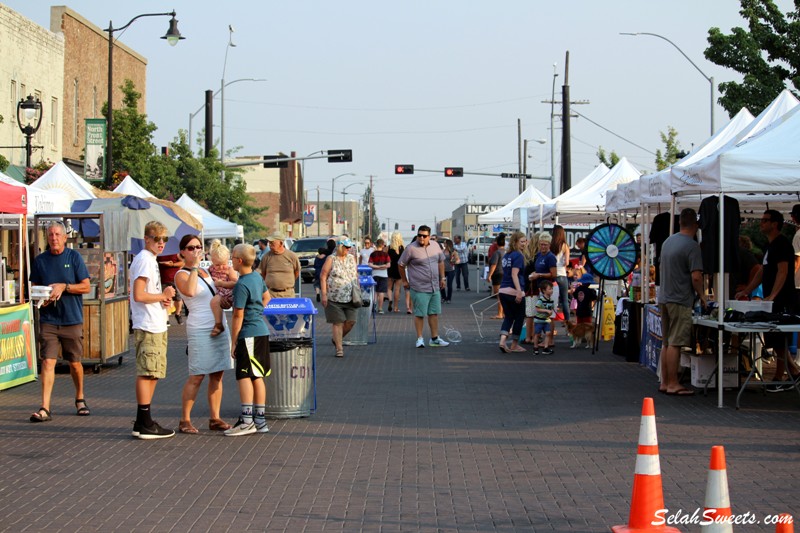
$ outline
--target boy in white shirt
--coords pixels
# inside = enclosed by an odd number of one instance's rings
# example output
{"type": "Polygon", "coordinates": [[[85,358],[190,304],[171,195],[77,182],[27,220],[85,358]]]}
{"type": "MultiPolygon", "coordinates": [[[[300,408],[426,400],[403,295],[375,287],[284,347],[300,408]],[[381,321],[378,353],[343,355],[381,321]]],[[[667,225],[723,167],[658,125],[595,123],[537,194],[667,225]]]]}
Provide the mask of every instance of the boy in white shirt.
{"type": "Polygon", "coordinates": [[[166,377],[167,357],[167,309],[176,293],[174,287],[167,287],[162,290],[158,265],[156,257],[162,254],[168,240],[166,227],[161,222],[151,221],[145,227],[144,236],[145,248],[134,257],[130,267],[130,305],[136,355],[136,384],[137,414],[132,433],[133,437],[145,440],[169,438],[175,435],[174,430],[162,428],[159,424],[152,420],[150,408],[158,379],[166,377]]]}

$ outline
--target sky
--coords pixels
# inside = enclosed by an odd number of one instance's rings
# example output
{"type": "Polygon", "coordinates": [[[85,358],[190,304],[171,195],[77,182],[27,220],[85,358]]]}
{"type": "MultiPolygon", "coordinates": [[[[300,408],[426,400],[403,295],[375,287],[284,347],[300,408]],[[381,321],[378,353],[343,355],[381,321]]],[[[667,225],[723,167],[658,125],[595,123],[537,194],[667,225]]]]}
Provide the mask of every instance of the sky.
{"type": "MultiPolygon", "coordinates": [[[[659,134],[674,126],[682,148],[688,151],[710,137],[710,82],[665,40],[649,36],[621,36],[619,32],[650,32],[672,40],[715,83],[740,79],[739,75],[704,59],[709,27],[718,27],[728,34],[734,26],[744,26],[737,1],[655,0],[562,0],[554,3],[537,0],[409,0],[402,2],[347,0],[209,2],[205,0],[142,1],[133,3],[74,0],[68,6],[101,28],[121,27],[138,14],[176,10],[183,39],[174,49],[159,38],[168,30],[168,17],[141,18],[115,37],[147,58],[147,115],[158,127],[153,142],[163,147],[189,126],[189,115],[203,106],[205,89],[217,90],[225,82],[248,78],[268,80],[230,84],[225,90],[225,147],[243,156],[296,152],[300,157],[320,150],[352,148],[353,163],[328,164],[325,160],[308,160],[304,166],[309,201],[331,199],[331,178],[349,172],[335,181],[336,201],[347,186],[347,200],[359,197],[372,178],[377,212],[382,222],[399,222],[401,229],[445,219],[462,203],[506,204],[518,194],[517,180],[469,173],[518,173],[518,119],[524,139],[546,141],[529,143],[527,173],[543,177],[551,175],[550,106],[555,70],[555,96],[560,102],[565,75],[565,57],[568,50],[570,99],[589,102],[572,108],[583,116],[572,119],[572,182],[577,183],[598,164],[597,147],[615,151],[646,173],[655,171],[654,152],[663,146],[659,134]],[[445,166],[462,166],[467,174],[461,178],[444,178],[445,166]],[[394,175],[395,163],[416,165],[413,176],[394,175]]],[[[38,0],[10,0],[4,4],[49,29],[49,3],[38,0]]],[[[555,120],[555,169],[559,174],[561,123],[555,120]]],[[[728,124],[728,114],[715,105],[716,131],[728,124]]],[[[220,136],[219,97],[215,100],[214,139],[220,136]]],[[[203,127],[203,112],[192,120],[193,136],[203,127]]],[[[533,184],[549,195],[550,182],[532,179],[533,184]]],[[[790,0],[776,1],[784,12],[793,7],[790,0]]]]}

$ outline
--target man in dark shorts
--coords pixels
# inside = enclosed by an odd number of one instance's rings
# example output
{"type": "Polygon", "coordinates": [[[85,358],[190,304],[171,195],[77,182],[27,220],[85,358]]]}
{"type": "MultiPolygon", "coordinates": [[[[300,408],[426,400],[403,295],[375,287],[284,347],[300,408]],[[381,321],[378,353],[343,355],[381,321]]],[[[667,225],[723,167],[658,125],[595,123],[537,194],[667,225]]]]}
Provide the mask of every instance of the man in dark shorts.
{"type": "Polygon", "coordinates": [[[659,391],[669,395],[686,396],[694,395],[694,391],[681,386],[678,377],[681,347],[691,345],[692,310],[696,292],[705,308],[705,300],[702,273],[702,257],[699,244],[694,240],[698,227],[696,212],[690,208],[684,208],[680,215],[680,231],[667,239],[662,246],[660,255],[661,283],[658,293],[658,302],[661,315],[663,342],[660,355],[661,381],[659,391]]]}
{"type": "Polygon", "coordinates": [[[232,345],[231,353],[235,360],[235,373],[241,401],[241,415],[234,426],[223,433],[227,436],[238,436],[256,433],[265,433],[269,431],[265,416],[266,400],[266,385],[263,379],[270,374],[269,331],[263,318],[263,310],[271,298],[263,277],[252,269],[256,256],[254,246],[247,244],[240,244],[235,246],[231,254],[233,268],[239,273],[239,277],[233,289],[233,312],[231,330],[232,345]]]}
{"type": "MultiPolygon", "coordinates": [[[[773,302],[772,313],[796,313],[798,309],[797,295],[794,288],[793,269],[795,258],[794,249],[791,242],[781,232],[784,222],[784,217],[780,212],[771,209],[765,211],[760,222],[762,232],[770,242],[765,250],[762,267],[746,287],[735,295],[737,299],[748,295],[761,283],[763,288],[764,300],[773,302]]],[[[791,355],[787,354],[787,344],[790,340],[791,334],[777,333],[764,333],[765,346],[773,349],[776,355],[775,373],[771,381],[782,381],[787,370],[792,381],[800,379],[800,372],[791,355]]],[[[790,385],[779,385],[767,385],[767,392],[780,392],[794,388],[790,385]]]]}
{"type": "Polygon", "coordinates": [[[42,398],[41,407],[29,417],[31,422],[51,421],[50,402],[55,376],[55,366],[61,348],[63,358],[69,363],[71,376],[76,390],[75,403],[78,416],[88,416],[90,411],[84,397],[83,384],[83,370],[81,359],[83,352],[83,295],[90,291],[90,277],[82,256],[76,251],[66,247],[66,230],[62,222],[52,222],[47,227],[48,249],[35,258],[31,269],[30,280],[33,285],[49,285],[52,289],[50,297],[39,310],[39,332],[41,344],[41,372],[42,398]]]}

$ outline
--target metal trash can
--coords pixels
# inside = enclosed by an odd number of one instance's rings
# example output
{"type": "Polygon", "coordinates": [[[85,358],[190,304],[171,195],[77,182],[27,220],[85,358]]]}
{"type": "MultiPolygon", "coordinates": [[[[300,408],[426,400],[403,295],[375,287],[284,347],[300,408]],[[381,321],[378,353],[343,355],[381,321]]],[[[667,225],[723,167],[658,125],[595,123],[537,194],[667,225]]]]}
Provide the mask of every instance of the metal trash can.
{"type": "Polygon", "coordinates": [[[356,322],[353,328],[343,342],[344,345],[366,345],[376,342],[376,330],[374,300],[374,288],[376,284],[371,275],[359,275],[359,280],[362,296],[362,307],[356,311],[356,322]],[[370,335],[370,323],[372,326],[372,335],[370,335]]]}
{"type": "Polygon", "coordinates": [[[280,419],[306,417],[316,411],[315,334],[314,316],[318,311],[309,298],[277,298],[271,300],[264,311],[270,334],[270,374],[266,379],[267,392],[265,413],[267,417],[280,419]]]}

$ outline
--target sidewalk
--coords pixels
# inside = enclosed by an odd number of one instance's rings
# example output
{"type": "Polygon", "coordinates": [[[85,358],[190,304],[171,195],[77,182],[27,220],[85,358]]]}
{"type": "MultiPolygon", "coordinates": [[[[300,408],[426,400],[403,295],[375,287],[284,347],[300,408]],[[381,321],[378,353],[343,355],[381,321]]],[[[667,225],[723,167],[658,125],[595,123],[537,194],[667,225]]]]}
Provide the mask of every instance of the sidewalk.
{"type": "MultiPolygon", "coordinates": [[[[711,445],[725,445],[733,514],[749,512],[759,519],[783,512],[799,514],[800,398],[795,392],[777,394],[745,393],[740,412],[734,409],[735,392],[725,392],[725,409],[716,408],[716,395],[672,398],[658,393],[654,373],[611,353],[611,342],[601,342],[599,353],[569,347],[560,334],[554,356],[504,355],[496,347],[500,321],[489,319],[495,310],[486,311],[480,339],[469,305],[486,293],[456,291],[439,322],[460,332],[463,342],[444,348],[415,349],[411,317],[403,311],[378,316],[378,344],[345,348],[345,358],[336,360],[323,314],[317,318],[317,412],[306,419],[271,421],[269,434],[230,438],[207,431],[205,397],[201,391],[192,419],[202,434],[144,443],[129,436],[135,414],[133,355],[126,355],[122,366],[108,366],[98,375],[86,373],[86,394],[93,416],[75,417],[69,374],[57,374],[53,398],[53,421],[39,425],[27,421],[40,400],[38,382],[1,392],[0,531],[512,531],[605,532],[627,522],[643,396],[654,396],[666,508],[690,514],[702,509],[711,445]]],[[[168,378],[159,383],[153,405],[153,417],[164,426],[178,427],[181,388],[186,377],[185,326],[171,326],[168,378]]],[[[232,372],[224,378],[223,416],[232,423],[238,414],[238,397],[232,372]]],[[[774,531],[774,526],[751,525],[740,531],[774,531]]],[[[698,526],[678,526],[681,531],[698,531],[698,526]]]]}

